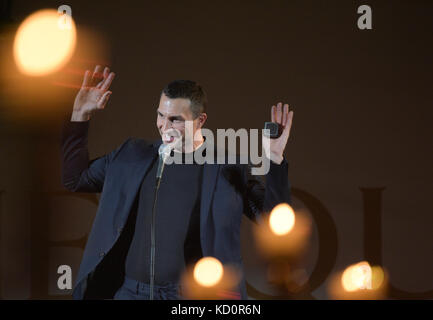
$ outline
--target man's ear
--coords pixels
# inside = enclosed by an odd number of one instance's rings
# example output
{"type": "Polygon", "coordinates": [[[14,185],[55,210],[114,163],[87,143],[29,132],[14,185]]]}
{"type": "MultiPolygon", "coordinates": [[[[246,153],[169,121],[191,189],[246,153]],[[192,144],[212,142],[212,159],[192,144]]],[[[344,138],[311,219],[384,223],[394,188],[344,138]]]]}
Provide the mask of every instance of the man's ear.
{"type": "Polygon", "coordinates": [[[205,113],[201,113],[198,118],[198,128],[202,128],[207,119],[207,114],[205,113]]]}

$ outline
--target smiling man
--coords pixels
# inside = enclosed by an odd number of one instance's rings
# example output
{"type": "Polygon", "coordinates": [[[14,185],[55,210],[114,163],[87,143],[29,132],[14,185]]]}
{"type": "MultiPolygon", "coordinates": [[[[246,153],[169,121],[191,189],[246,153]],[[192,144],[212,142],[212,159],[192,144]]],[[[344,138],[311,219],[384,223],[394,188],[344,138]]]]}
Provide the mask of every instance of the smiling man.
{"type": "MultiPolygon", "coordinates": [[[[156,219],[152,225],[152,210],[155,188],[155,180],[158,163],[158,150],[161,144],[170,145],[183,156],[194,151],[203,151],[206,143],[201,132],[207,118],[206,112],[207,102],[206,95],[202,87],[194,81],[178,80],[169,83],[162,91],[157,112],[156,124],[162,140],[149,143],[141,139],[128,139],[114,151],[91,161],[88,155],[87,141],[89,122],[95,111],[104,109],[111,94],[109,88],[114,78],[114,73],[97,66],[92,74],[86,70],[82,86],[75,99],[71,120],[66,122],[62,136],[62,179],[65,187],[74,192],[102,192],[96,216],[90,233],[72,295],[76,299],[148,299],[152,296],[156,299],[182,299],[180,278],[186,267],[204,256],[216,257],[223,265],[232,265],[242,272],[243,268],[240,246],[240,228],[242,213],[255,222],[281,202],[291,203],[288,176],[288,165],[283,154],[289,136],[293,114],[286,105],[278,104],[271,107],[271,119],[283,128],[281,136],[276,139],[269,139],[271,164],[264,183],[250,175],[249,166],[241,164],[200,163],[180,164],[174,163],[166,166],[160,185],[156,207],[156,219]],[[186,122],[191,120],[194,140],[189,149],[185,139],[188,135],[186,122]],[[156,238],[151,238],[151,225],[155,230],[156,238]],[[152,255],[155,263],[154,275],[151,266],[152,255]],[[154,280],[154,288],[151,295],[149,291],[154,280]]],[[[243,272],[231,295],[235,298],[248,299],[243,272]]]]}

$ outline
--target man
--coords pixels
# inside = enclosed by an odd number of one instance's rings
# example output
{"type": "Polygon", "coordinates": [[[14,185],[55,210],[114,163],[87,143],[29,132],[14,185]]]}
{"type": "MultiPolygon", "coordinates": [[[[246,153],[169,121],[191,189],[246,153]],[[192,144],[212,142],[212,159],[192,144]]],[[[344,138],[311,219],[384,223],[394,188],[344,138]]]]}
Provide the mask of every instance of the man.
{"type": "MultiPolygon", "coordinates": [[[[242,213],[254,221],[281,202],[290,202],[287,161],[282,156],[289,136],[293,115],[286,105],[279,104],[271,108],[271,119],[282,127],[282,135],[276,139],[268,139],[271,163],[265,184],[250,175],[247,165],[210,163],[172,164],[165,167],[156,204],[156,220],[153,225],[156,236],[151,242],[152,207],[156,174],[158,163],[158,150],[161,144],[172,146],[185,157],[190,152],[201,150],[206,144],[201,131],[207,118],[206,111],[207,99],[203,90],[196,82],[180,80],[171,82],[161,93],[156,122],[161,138],[158,142],[148,143],[141,139],[128,139],[118,148],[105,156],[89,161],[87,145],[87,134],[90,119],[97,110],[104,109],[111,94],[109,88],[115,76],[109,69],[96,66],[94,72],[86,71],[81,88],[76,97],[71,118],[65,125],[62,137],[62,180],[65,187],[74,192],[102,192],[96,216],[86,246],[73,292],[73,299],[148,299],[150,295],[150,270],[151,249],[154,248],[154,286],[153,295],[155,299],[180,299],[179,278],[186,265],[193,263],[203,256],[216,257],[223,265],[230,264],[242,269],[242,260],[240,250],[240,225],[242,213]],[[176,143],[186,139],[185,121],[191,121],[194,140],[188,150],[187,143],[176,143]]],[[[243,275],[235,290],[235,297],[247,299],[245,280],[243,275]]]]}

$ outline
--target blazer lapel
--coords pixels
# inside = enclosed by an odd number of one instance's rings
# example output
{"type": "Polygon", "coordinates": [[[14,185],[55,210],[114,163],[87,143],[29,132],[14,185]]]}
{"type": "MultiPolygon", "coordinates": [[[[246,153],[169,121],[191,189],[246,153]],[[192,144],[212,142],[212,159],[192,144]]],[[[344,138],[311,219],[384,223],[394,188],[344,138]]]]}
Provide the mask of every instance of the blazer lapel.
{"type": "Polygon", "coordinates": [[[161,141],[157,141],[153,143],[147,148],[139,150],[139,155],[138,160],[135,164],[138,170],[138,172],[136,172],[136,177],[140,182],[148,170],[150,166],[150,164],[154,162],[153,161],[158,155],[158,151],[159,145],[163,142],[161,141]]]}
{"type": "Polygon", "coordinates": [[[145,175],[150,168],[150,166],[158,155],[158,147],[163,142],[159,141],[152,144],[152,145],[142,148],[138,149],[138,155],[137,160],[132,165],[131,175],[128,175],[127,182],[128,186],[128,190],[133,192],[131,200],[136,199],[139,188],[145,175]]]}
{"type": "Polygon", "coordinates": [[[209,251],[213,246],[212,242],[214,237],[213,238],[212,230],[209,226],[210,222],[210,208],[212,201],[216,184],[218,174],[220,166],[219,164],[209,164],[205,163],[203,169],[203,175],[201,195],[200,218],[200,231],[201,243],[204,256],[212,253],[209,251]]]}

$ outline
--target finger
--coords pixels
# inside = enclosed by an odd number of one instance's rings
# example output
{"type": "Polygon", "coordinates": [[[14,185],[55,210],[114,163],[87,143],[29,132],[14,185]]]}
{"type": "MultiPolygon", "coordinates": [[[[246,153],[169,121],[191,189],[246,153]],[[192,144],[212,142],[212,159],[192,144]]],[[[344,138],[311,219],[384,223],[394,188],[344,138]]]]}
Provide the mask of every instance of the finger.
{"type": "Polygon", "coordinates": [[[107,67],[104,68],[103,76],[104,80],[107,76],[108,77],[110,69],[107,67]]]}
{"type": "Polygon", "coordinates": [[[103,75],[103,80],[99,82],[96,86],[97,89],[100,89],[104,82],[107,78],[109,75],[109,70],[110,70],[107,66],[104,70],[103,75]]]}
{"type": "Polygon", "coordinates": [[[288,114],[287,124],[284,128],[282,135],[284,135],[285,138],[290,136],[290,132],[292,124],[293,116],[293,111],[290,111],[288,114]]]}
{"type": "Polygon", "coordinates": [[[283,114],[282,121],[282,126],[286,126],[288,117],[288,106],[289,108],[288,104],[284,104],[283,114]]]}
{"type": "Polygon", "coordinates": [[[276,107],[274,104],[271,109],[271,122],[275,122],[276,114],[276,107]]]}
{"type": "Polygon", "coordinates": [[[110,86],[115,76],[115,73],[111,72],[107,78],[108,79],[105,79],[101,87],[101,90],[108,90],[108,89],[110,86]]]}
{"type": "Polygon", "coordinates": [[[102,73],[101,75],[102,67],[103,66],[97,65],[94,70],[94,71],[92,75],[92,79],[91,84],[92,86],[96,86],[98,82],[98,79],[102,78],[102,73]]]}
{"type": "Polygon", "coordinates": [[[281,124],[282,116],[282,104],[281,102],[277,104],[276,121],[279,124],[281,124]]]}
{"type": "Polygon", "coordinates": [[[91,72],[88,70],[86,70],[84,74],[82,85],[82,88],[86,88],[89,87],[91,79],[91,72]]]}
{"type": "Polygon", "coordinates": [[[111,91],[106,91],[98,101],[97,106],[98,109],[104,109],[112,93],[111,91]]]}

